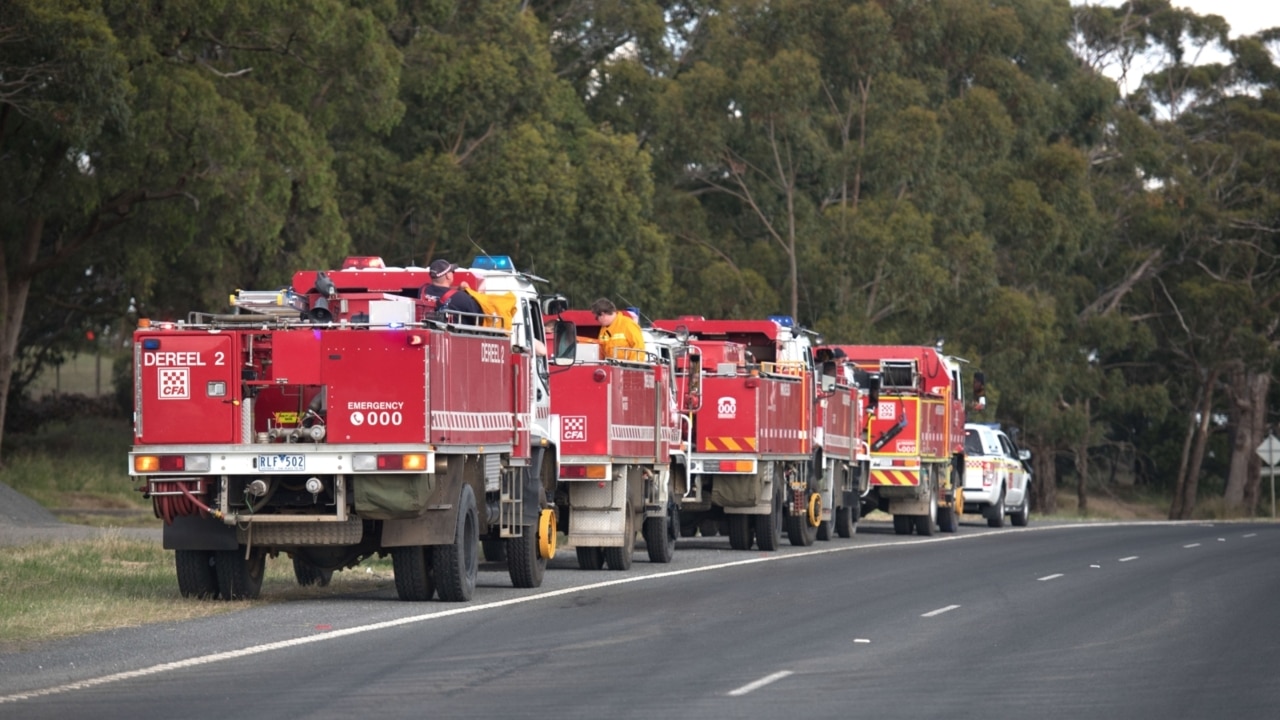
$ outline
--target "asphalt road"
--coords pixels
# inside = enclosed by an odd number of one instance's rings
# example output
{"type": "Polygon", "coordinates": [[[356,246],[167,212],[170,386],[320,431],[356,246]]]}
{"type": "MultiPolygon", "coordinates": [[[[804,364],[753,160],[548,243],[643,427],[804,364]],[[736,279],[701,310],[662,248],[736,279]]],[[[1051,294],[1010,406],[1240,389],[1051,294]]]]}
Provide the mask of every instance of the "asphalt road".
{"type": "Polygon", "coordinates": [[[445,718],[936,718],[1275,718],[1280,708],[1280,525],[1164,523],[1048,526],[993,531],[966,523],[955,536],[898,538],[886,525],[864,527],[855,538],[769,553],[731,551],[725,538],[681,540],[672,565],[650,565],[641,551],[630,573],[578,571],[572,556],[558,556],[541,589],[515,591],[499,566],[487,567],[473,603],[399,603],[393,592],[275,604],[215,618],[99,634],[0,657],[0,718],[343,718],[377,716],[445,718]]]}

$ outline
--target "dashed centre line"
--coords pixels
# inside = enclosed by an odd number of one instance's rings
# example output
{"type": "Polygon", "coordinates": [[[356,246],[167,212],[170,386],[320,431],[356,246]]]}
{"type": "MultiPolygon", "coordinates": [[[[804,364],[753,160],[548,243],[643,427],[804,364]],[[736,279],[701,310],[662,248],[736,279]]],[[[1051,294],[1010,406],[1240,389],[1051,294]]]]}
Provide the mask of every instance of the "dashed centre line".
{"type": "Polygon", "coordinates": [[[728,696],[741,696],[784,678],[794,673],[788,670],[784,670],[769,675],[747,684],[729,692],[728,696]]]}
{"type": "Polygon", "coordinates": [[[1202,544],[1200,543],[1191,543],[1189,544],[1183,545],[1183,549],[1188,549],[1198,547],[1202,544]]]}
{"type": "Polygon", "coordinates": [[[1127,562],[1138,559],[1139,556],[1126,556],[1128,557],[1121,558],[1120,557],[1119,562],[1127,562]]]}
{"type": "Polygon", "coordinates": [[[958,609],[961,605],[951,605],[921,614],[921,617],[934,617],[953,610],[958,609]]]}
{"type": "Polygon", "coordinates": [[[1053,574],[1038,578],[1038,581],[1047,581],[1059,578],[1064,577],[1064,574],[1060,573],[1053,574]]]}

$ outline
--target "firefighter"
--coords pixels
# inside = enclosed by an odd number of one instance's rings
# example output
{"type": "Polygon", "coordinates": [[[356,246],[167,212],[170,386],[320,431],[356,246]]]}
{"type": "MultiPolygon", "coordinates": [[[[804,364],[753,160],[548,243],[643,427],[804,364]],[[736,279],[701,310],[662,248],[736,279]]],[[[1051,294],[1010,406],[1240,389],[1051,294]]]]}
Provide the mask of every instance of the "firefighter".
{"type": "Polygon", "coordinates": [[[599,336],[602,357],[607,358],[640,361],[644,360],[645,344],[641,328],[628,314],[619,312],[613,302],[605,298],[601,298],[592,303],[590,310],[602,327],[599,336]]]}
{"type": "Polygon", "coordinates": [[[422,298],[432,297],[437,300],[437,312],[453,311],[461,314],[461,320],[464,324],[475,325],[482,311],[476,300],[461,286],[455,288],[453,280],[458,266],[444,259],[437,259],[430,264],[429,271],[431,282],[423,286],[421,293],[422,298]]]}

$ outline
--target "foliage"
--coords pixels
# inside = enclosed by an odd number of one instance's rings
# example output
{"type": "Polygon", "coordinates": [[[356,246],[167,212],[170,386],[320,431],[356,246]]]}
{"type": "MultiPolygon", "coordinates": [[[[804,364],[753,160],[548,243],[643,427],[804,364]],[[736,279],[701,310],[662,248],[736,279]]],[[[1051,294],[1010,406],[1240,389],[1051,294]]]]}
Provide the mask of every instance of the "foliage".
{"type": "Polygon", "coordinates": [[[1253,513],[1258,503],[1257,464],[1247,452],[1274,422],[1276,347],[1278,189],[1273,171],[1280,152],[1280,79],[1272,34],[1234,39],[1220,17],[1195,15],[1164,0],[1072,6],[1067,0],[755,0],[597,1],[308,0],[284,5],[225,0],[141,5],[113,0],[13,0],[0,10],[0,35],[0,229],[5,249],[5,308],[31,308],[1,335],[0,376],[25,386],[31,358],[54,360],[90,327],[124,328],[131,299],[145,315],[178,317],[193,309],[216,309],[230,288],[281,286],[295,267],[330,264],[349,251],[383,256],[392,266],[506,253],[581,306],[602,294],[653,317],[686,313],[742,318],[787,311],[836,342],[932,343],[938,338],[987,375],[990,405],[980,417],[1016,424],[1037,459],[1036,509],[1053,510],[1059,481],[1074,477],[1081,513],[1096,474],[1130,457],[1134,475],[1172,497],[1172,515],[1191,515],[1202,476],[1230,512],[1253,513]],[[1197,63],[1198,52],[1215,43],[1228,52],[1224,62],[1197,63]],[[1139,78],[1140,59],[1154,57],[1156,69],[1139,78]]]}

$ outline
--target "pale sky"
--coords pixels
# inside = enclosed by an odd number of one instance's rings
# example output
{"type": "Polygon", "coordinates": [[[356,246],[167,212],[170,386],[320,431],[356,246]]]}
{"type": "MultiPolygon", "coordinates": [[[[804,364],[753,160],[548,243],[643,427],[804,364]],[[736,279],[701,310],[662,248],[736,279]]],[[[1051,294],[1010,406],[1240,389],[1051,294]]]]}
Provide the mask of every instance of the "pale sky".
{"type": "MultiPolygon", "coordinates": [[[[1275,0],[1171,0],[1171,5],[1186,8],[1200,15],[1216,14],[1222,16],[1231,27],[1231,37],[1252,34],[1267,28],[1280,26],[1280,3],[1275,0]]],[[[1121,0],[1073,0],[1073,4],[1097,4],[1111,6],[1121,5],[1121,0]]]]}

